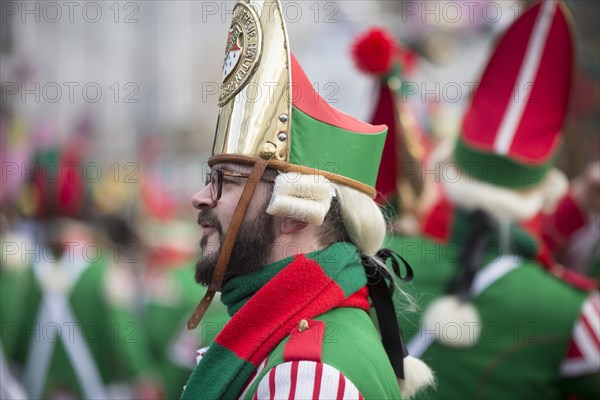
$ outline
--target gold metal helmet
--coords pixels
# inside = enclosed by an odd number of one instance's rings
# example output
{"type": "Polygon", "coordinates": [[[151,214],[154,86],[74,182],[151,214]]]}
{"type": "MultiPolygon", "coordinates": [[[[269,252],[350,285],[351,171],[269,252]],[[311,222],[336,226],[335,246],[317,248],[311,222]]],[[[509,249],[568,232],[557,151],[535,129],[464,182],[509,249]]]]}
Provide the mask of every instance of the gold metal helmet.
{"type": "Polygon", "coordinates": [[[276,169],[280,171],[322,175],[333,182],[348,186],[374,197],[374,188],[387,130],[385,125],[374,126],[360,121],[331,107],[315,90],[290,50],[287,34],[280,4],[277,0],[239,0],[234,9],[226,45],[219,103],[220,108],[212,156],[208,162],[210,166],[224,162],[245,164],[253,168],[245,186],[222,245],[209,289],[188,323],[190,330],[197,325],[216,292],[220,289],[238,231],[253,193],[266,168],[276,169]]]}
{"type": "Polygon", "coordinates": [[[287,34],[279,2],[274,0],[256,1],[245,1],[241,0],[235,6],[226,45],[219,104],[220,108],[213,151],[213,155],[226,154],[234,154],[260,157],[266,159],[287,160],[290,128],[291,102],[291,79],[290,56],[287,34]]]}

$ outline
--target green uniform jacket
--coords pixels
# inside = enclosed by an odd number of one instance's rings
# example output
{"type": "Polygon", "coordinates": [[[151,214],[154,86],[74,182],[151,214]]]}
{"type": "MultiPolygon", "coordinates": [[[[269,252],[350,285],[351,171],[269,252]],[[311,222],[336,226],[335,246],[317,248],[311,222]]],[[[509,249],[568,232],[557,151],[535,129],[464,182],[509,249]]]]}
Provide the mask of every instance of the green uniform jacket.
{"type": "MultiPolygon", "coordinates": [[[[398,383],[376,330],[368,314],[362,310],[351,308],[337,308],[314,319],[325,321],[325,334],[322,345],[322,363],[340,372],[345,379],[346,396],[337,396],[339,385],[335,370],[328,369],[329,376],[322,375],[320,381],[312,371],[316,362],[305,361],[308,372],[298,377],[296,393],[312,393],[310,389],[314,389],[315,383],[324,388],[328,379],[330,387],[322,390],[330,390],[323,398],[354,398],[347,388],[352,385],[358,390],[354,394],[359,394],[365,399],[401,399],[398,383]]],[[[285,369],[281,369],[284,362],[283,355],[284,347],[290,339],[289,335],[269,355],[265,366],[252,382],[243,398],[251,400],[258,390],[257,398],[265,398],[265,391],[258,391],[259,386],[262,380],[263,386],[268,386],[270,373],[285,369]]],[[[290,379],[286,378],[282,381],[274,381],[275,393],[289,393],[286,388],[290,383],[290,379]]]]}
{"type": "Polygon", "coordinates": [[[141,326],[130,309],[118,307],[108,299],[105,284],[110,267],[103,258],[96,262],[87,263],[65,296],[70,314],[57,318],[45,312],[39,313],[43,303],[44,294],[33,267],[25,266],[18,269],[3,269],[1,282],[2,314],[2,339],[7,359],[22,369],[25,388],[32,396],[32,382],[41,381],[40,396],[44,398],[62,394],[84,398],[88,397],[80,382],[91,383],[93,379],[78,377],[77,369],[72,362],[72,356],[82,358],[81,344],[86,347],[86,352],[91,358],[91,369],[99,379],[101,392],[109,393],[109,385],[115,383],[127,383],[138,377],[151,373],[152,366],[141,326]],[[33,347],[39,352],[49,351],[48,356],[30,357],[33,347]],[[36,373],[33,379],[27,373],[28,368],[36,373]]]}
{"type": "Polygon", "coordinates": [[[367,279],[356,247],[349,243],[335,243],[327,248],[311,253],[283,259],[252,273],[226,281],[221,297],[233,318],[201,358],[184,391],[183,398],[209,398],[210,380],[235,388],[225,398],[240,397],[245,399],[294,398],[299,399],[314,398],[329,399],[334,398],[397,399],[401,397],[398,382],[374,324],[365,309],[367,305],[366,290],[361,294],[357,291],[364,289],[367,279]],[[245,346],[256,348],[264,344],[263,338],[271,336],[272,330],[293,321],[289,332],[277,333],[278,341],[263,360],[256,360],[258,368],[237,354],[250,353],[245,346]],[[228,362],[234,368],[241,364],[252,368],[252,372],[246,376],[240,368],[227,375],[228,362]],[[318,301],[324,309],[315,317],[303,316],[303,309],[311,313],[318,301]],[[309,320],[307,330],[298,330],[305,317],[309,320]],[[343,303],[356,293],[356,298],[353,306],[343,303]],[[244,382],[235,382],[241,375],[244,382]],[[242,327],[252,330],[246,333],[242,327]],[[263,326],[267,328],[263,335],[263,326]]]}
{"type": "MultiPolygon", "coordinates": [[[[436,243],[425,238],[408,238],[389,236],[387,246],[406,257],[414,269],[415,279],[404,288],[417,300],[420,309],[418,313],[406,313],[401,323],[409,348],[426,348],[422,354],[415,354],[431,367],[437,377],[437,390],[430,390],[418,395],[417,399],[495,399],[500,398],[523,399],[560,399],[572,394],[585,398],[597,398],[600,394],[600,377],[598,373],[568,378],[561,373],[571,345],[574,327],[581,315],[582,305],[590,295],[575,288],[548,273],[535,261],[511,256],[516,262],[513,269],[496,280],[472,301],[480,315],[481,335],[473,346],[464,348],[451,347],[435,341],[428,347],[422,345],[431,339],[433,333],[425,331],[420,317],[432,301],[445,294],[447,286],[460,267],[457,262],[457,245],[436,243]]],[[[449,324],[440,329],[449,337],[458,333],[456,327],[449,324]]]]}

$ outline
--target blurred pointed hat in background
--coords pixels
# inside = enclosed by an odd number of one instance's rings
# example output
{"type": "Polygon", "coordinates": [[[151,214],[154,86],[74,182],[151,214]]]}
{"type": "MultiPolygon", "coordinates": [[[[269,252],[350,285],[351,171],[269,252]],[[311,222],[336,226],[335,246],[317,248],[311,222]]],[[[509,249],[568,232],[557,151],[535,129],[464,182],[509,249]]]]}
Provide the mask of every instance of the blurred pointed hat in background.
{"type": "Polygon", "coordinates": [[[373,27],[356,38],[352,47],[352,53],[356,66],[365,73],[378,79],[378,95],[371,120],[371,124],[384,124],[389,127],[376,184],[379,202],[391,204],[393,216],[401,215],[405,217],[415,214],[419,198],[423,189],[423,181],[421,177],[421,165],[430,147],[407,101],[405,79],[412,71],[416,65],[417,57],[415,53],[400,46],[389,31],[380,27],[373,27]]]}
{"type": "Polygon", "coordinates": [[[573,43],[569,14],[564,4],[554,1],[543,1],[531,7],[507,30],[498,43],[481,79],[469,108],[464,116],[461,134],[455,149],[455,159],[460,167],[478,180],[510,188],[524,188],[534,186],[542,181],[554,164],[561,141],[561,132],[566,116],[570,94],[573,70],[573,43]]]}

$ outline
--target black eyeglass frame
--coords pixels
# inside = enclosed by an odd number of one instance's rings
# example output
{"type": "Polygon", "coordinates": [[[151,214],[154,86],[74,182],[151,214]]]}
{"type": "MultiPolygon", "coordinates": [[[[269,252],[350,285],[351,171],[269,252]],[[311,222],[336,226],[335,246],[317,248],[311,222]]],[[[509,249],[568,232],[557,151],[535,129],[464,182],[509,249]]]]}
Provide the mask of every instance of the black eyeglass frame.
{"type": "MultiPolygon", "coordinates": [[[[211,185],[210,189],[211,191],[211,199],[215,204],[221,197],[222,193],[223,179],[225,176],[235,178],[241,178],[246,179],[250,178],[250,173],[247,174],[236,171],[233,171],[216,168],[214,168],[209,172],[207,172],[206,176],[205,185],[211,185]]],[[[262,176],[261,180],[269,182],[275,182],[275,177],[262,176]]]]}

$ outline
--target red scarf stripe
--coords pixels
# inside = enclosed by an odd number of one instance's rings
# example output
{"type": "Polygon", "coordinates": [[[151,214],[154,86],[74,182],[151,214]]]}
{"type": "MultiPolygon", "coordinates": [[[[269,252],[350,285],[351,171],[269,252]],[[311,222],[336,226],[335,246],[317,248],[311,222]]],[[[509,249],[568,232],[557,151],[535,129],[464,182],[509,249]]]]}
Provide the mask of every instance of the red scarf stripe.
{"type": "Polygon", "coordinates": [[[369,292],[367,286],[363,287],[356,292],[348,297],[339,307],[349,307],[362,309],[368,312],[370,307],[368,299],[369,292]]]}
{"type": "Polygon", "coordinates": [[[345,300],[345,295],[341,287],[324,273],[320,266],[313,260],[307,259],[303,254],[296,257],[285,269],[269,282],[238,311],[215,341],[241,358],[257,366],[280,341],[287,336],[301,318],[313,318],[341,304],[345,300]],[[269,304],[271,308],[265,310],[264,304],[269,304]]]}
{"type": "MultiPolygon", "coordinates": [[[[309,319],[318,316],[331,309],[342,305],[345,297],[343,290],[335,283],[333,283],[323,290],[312,302],[308,304],[299,311],[294,311],[286,322],[278,329],[271,333],[268,339],[264,341],[254,354],[249,357],[248,361],[256,365],[259,363],[262,358],[266,357],[273,348],[290,333],[293,329],[297,327],[299,321],[304,318],[309,319]],[[302,311],[302,315],[297,313],[302,311]]],[[[287,303],[290,308],[295,305],[292,301],[287,303]]],[[[273,323],[272,327],[280,323],[273,323]]]]}

